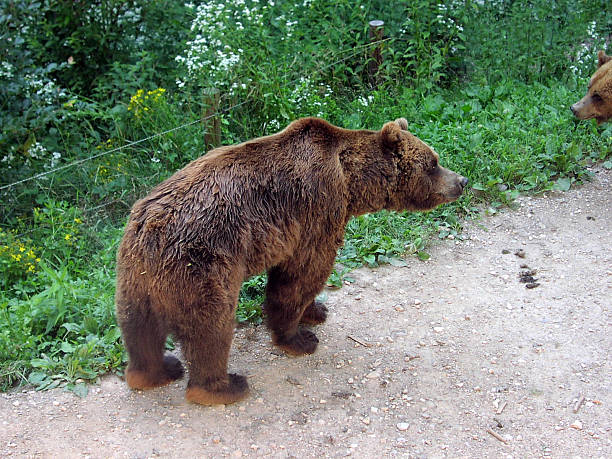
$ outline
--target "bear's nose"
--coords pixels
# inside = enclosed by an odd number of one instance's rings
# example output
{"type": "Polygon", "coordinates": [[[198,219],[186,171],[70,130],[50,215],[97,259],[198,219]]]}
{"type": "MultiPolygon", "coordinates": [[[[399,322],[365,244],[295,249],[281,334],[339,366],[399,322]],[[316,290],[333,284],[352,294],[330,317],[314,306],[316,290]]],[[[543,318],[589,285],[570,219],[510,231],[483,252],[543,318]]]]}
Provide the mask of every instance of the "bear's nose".
{"type": "Polygon", "coordinates": [[[573,104],[572,106],[571,104],[570,109],[574,115],[576,114],[576,110],[573,104]]]}
{"type": "Polygon", "coordinates": [[[461,186],[464,188],[466,187],[469,181],[468,178],[464,177],[462,177],[460,181],[461,186]]]}

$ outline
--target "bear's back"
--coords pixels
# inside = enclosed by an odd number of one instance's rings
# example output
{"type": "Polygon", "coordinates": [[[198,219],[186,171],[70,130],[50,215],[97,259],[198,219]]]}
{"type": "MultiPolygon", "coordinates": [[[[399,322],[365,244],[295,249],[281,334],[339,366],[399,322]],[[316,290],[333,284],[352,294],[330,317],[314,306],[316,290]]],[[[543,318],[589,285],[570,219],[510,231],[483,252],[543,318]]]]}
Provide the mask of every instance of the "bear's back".
{"type": "Polygon", "coordinates": [[[346,216],[345,186],[338,156],[325,133],[326,126],[315,119],[314,123],[307,120],[298,120],[280,133],[231,146],[220,147],[193,161],[153,189],[149,194],[134,205],[126,231],[133,251],[139,251],[141,256],[152,261],[163,257],[167,263],[177,262],[200,263],[204,260],[219,257],[235,259],[243,258],[249,272],[256,273],[278,262],[321,233],[330,231],[343,224],[346,216]]]}

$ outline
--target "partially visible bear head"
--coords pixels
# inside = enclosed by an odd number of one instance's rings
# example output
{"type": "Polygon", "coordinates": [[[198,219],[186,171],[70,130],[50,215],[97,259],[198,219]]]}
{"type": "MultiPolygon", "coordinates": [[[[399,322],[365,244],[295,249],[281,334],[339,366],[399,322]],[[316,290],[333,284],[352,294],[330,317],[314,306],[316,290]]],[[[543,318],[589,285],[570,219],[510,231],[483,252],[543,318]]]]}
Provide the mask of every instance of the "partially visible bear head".
{"type": "Polygon", "coordinates": [[[588,92],[582,99],[570,107],[576,117],[582,120],[596,118],[598,125],[612,118],[612,56],[607,56],[603,50],[598,52],[598,69],[591,78],[588,87],[588,92]]]}
{"type": "Polygon", "coordinates": [[[386,150],[391,152],[397,171],[396,185],[387,208],[393,210],[429,210],[441,204],[453,201],[460,197],[469,180],[450,170],[443,167],[439,164],[439,156],[431,147],[409,132],[407,122],[403,117],[393,122],[386,123],[381,130],[382,141],[386,150]]]}

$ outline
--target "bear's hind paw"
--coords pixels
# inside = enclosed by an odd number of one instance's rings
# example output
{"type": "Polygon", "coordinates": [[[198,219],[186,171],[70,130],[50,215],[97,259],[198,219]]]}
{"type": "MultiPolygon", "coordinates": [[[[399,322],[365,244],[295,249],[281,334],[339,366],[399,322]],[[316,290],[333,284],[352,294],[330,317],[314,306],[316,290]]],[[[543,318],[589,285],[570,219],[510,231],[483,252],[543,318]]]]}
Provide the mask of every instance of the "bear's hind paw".
{"type": "Polygon", "coordinates": [[[190,402],[203,405],[211,405],[230,404],[245,399],[249,394],[249,389],[246,377],[235,374],[228,374],[229,382],[226,387],[210,390],[200,386],[188,386],[186,393],[186,399],[190,402]]]}

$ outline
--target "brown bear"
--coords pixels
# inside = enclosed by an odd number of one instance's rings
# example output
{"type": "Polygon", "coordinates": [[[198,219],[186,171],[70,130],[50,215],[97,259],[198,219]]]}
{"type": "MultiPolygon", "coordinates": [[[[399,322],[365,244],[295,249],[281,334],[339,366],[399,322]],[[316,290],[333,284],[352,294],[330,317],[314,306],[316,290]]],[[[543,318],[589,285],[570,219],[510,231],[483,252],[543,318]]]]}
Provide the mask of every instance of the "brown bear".
{"type": "Polygon", "coordinates": [[[612,56],[607,56],[603,50],[598,52],[598,68],[591,78],[588,86],[587,93],[582,99],[570,107],[575,116],[579,119],[583,120],[595,118],[599,125],[612,118],[612,56]]]}
{"type": "Polygon", "coordinates": [[[237,302],[242,282],[250,276],[268,271],[264,313],[275,344],[291,355],[313,354],[318,344],[316,335],[299,324],[320,324],[326,320],[327,309],[314,300],[331,273],[337,251],[343,242],[345,226],[351,216],[382,210],[426,210],[460,197],[468,179],[440,166],[438,155],[426,144],[408,132],[406,119],[386,123],[380,131],[342,129],[316,117],[296,120],[279,133],[234,145],[217,148],[175,173],[134,205],[117,255],[117,316],[129,357],[125,377],[130,388],[145,389],[164,385],[183,376],[183,368],[177,357],[163,354],[167,335],[172,334],[181,346],[189,371],[186,399],[199,404],[228,404],[248,396],[246,377],[227,373],[228,356],[233,335],[237,302]]]}

